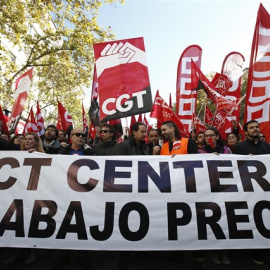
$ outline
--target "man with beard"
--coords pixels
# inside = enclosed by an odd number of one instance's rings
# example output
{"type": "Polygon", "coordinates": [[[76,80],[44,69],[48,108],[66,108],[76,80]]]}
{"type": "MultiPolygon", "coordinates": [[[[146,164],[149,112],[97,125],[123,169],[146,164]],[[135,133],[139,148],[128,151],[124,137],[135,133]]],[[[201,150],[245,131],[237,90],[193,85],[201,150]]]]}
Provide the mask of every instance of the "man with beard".
{"type": "Polygon", "coordinates": [[[163,144],[160,154],[163,155],[187,154],[193,154],[198,153],[198,149],[196,144],[193,140],[186,138],[182,138],[178,128],[173,121],[165,121],[161,126],[161,130],[163,138],[164,138],[167,142],[163,144]]]}
{"type": "Polygon", "coordinates": [[[147,133],[147,128],[145,124],[140,122],[135,122],[137,123],[134,123],[131,129],[132,134],[131,137],[123,142],[118,144],[118,146],[116,150],[116,155],[149,155],[149,149],[147,145],[146,144],[145,140],[147,133]]]}
{"type": "Polygon", "coordinates": [[[58,130],[56,126],[54,125],[48,125],[45,131],[43,144],[43,148],[46,154],[59,154],[60,146],[60,144],[58,140],[57,141],[58,135],[58,130]]]}
{"type": "Polygon", "coordinates": [[[244,125],[244,129],[246,137],[246,140],[236,145],[233,151],[234,154],[251,155],[249,154],[253,155],[270,154],[270,146],[268,143],[264,142],[259,139],[260,131],[259,123],[255,120],[250,120],[244,125]]]}
{"type": "MultiPolygon", "coordinates": [[[[250,120],[244,125],[244,129],[246,137],[246,140],[236,145],[235,146],[233,152],[235,154],[248,155],[257,155],[270,154],[270,146],[268,143],[261,141],[259,137],[260,135],[260,129],[258,121],[254,120],[250,120]]],[[[263,265],[264,262],[263,257],[270,258],[270,254],[269,250],[253,250],[255,249],[251,250],[251,258],[254,263],[258,265],[263,265]]]]}

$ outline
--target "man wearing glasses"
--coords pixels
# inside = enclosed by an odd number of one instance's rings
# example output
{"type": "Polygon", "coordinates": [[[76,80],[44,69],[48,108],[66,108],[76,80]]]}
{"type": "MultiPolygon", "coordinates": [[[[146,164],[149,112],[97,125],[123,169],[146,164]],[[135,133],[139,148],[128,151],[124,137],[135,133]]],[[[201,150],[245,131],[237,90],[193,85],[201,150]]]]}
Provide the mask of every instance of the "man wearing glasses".
{"type": "Polygon", "coordinates": [[[86,144],[84,144],[84,141],[85,135],[82,128],[75,128],[73,129],[72,129],[70,134],[71,144],[65,147],[62,147],[61,145],[60,154],[71,155],[94,155],[94,152],[92,148],[91,148],[86,144]]]}
{"type": "MultiPolygon", "coordinates": [[[[94,150],[84,143],[84,141],[85,135],[82,128],[75,128],[71,130],[70,134],[71,144],[65,147],[61,146],[60,150],[60,154],[67,155],[94,155],[94,150]]],[[[51,270],[60,270],[64,268],[68,263],[69,265],[70,260],[73,255],[73,253],[70,253],[70,250],[59,250],[55,260],[52,265],[51,270]]],[[[89,261],[87,251],[82,250],[80,251],[74,252],[79,255],[78,256],[78,266],[80,270],[84,270],[88,269],[89,265],[89,261]]]]}
{"type": "Polygon", "coordinates": [[[100,129],[98,128],[96,128],[96,138],[98,138],[100,134],[100,142],[94,143],[94,151],[95,155],[100,156],[106,156],[115,155],[115,151],[117,146],[117,142],[115,138],[115,132],[114,127],[108,124],[103,124],[100,129]]]}

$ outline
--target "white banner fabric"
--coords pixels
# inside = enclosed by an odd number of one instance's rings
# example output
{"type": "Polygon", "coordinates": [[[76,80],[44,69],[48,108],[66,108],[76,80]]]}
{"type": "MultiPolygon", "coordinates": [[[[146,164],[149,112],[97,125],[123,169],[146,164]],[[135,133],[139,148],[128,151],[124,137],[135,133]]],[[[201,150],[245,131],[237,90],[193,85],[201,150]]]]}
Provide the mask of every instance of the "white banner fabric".
{"type": "Polygon", "coordinates": [[[254,156],[203,154],[197,155],[156,156],[113,156],[107,157],[50,155],[38,153],[16,152],[8,152],[0,151],[0,247],[30,247],[60,249],[105,250],[184,250],[269,248],[270,230],[270,169],[269,171],[270,155],[254,156]]]}

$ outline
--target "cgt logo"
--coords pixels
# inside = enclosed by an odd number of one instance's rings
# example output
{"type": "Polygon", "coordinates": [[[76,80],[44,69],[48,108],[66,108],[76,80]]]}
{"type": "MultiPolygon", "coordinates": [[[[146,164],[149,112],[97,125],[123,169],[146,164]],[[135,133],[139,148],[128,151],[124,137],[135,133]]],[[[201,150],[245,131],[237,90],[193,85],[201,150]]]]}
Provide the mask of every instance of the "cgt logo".
{"type": "Polygon", "coordinates": [[[102,110],[104,114],[108,115],[112,115],[116,113],[117,111],[124,112],[130,111],[133,107],[134,105],[134,101],[132,100],[128,100],[132,97],[135,97],[137,101],[138,107],[139,108],[144,108],[143,95],[146,95],[146,90],[143,90],[143,91],[132,93],[131,97],[129,94],[124,94],[120,96],[116,99],[117,98],[109,98],[103,102],[102,106],[102,110]]]}

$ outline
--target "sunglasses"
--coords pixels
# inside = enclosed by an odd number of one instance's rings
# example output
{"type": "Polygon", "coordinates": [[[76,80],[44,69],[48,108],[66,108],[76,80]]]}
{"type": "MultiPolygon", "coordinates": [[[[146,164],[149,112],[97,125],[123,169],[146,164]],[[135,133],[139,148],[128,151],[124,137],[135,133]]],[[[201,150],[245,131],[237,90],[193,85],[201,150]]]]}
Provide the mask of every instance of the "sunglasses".
{"type": "Polygon", "coordinates": [[[265,138],[265,136],[259,136],[259,138],[265,138]]]}
{"type": "Polygon", "coordinates": [[[82,136],[84,139],[85,135],[86,134],[80,133],[73,133],[72,136],[75,135],[78,137],[82,136]]]}
{"type": "Polygon", "coordinates": [[[101,130],[100,133],[107,133],[111,131],[108,130],[101,130]]]}

